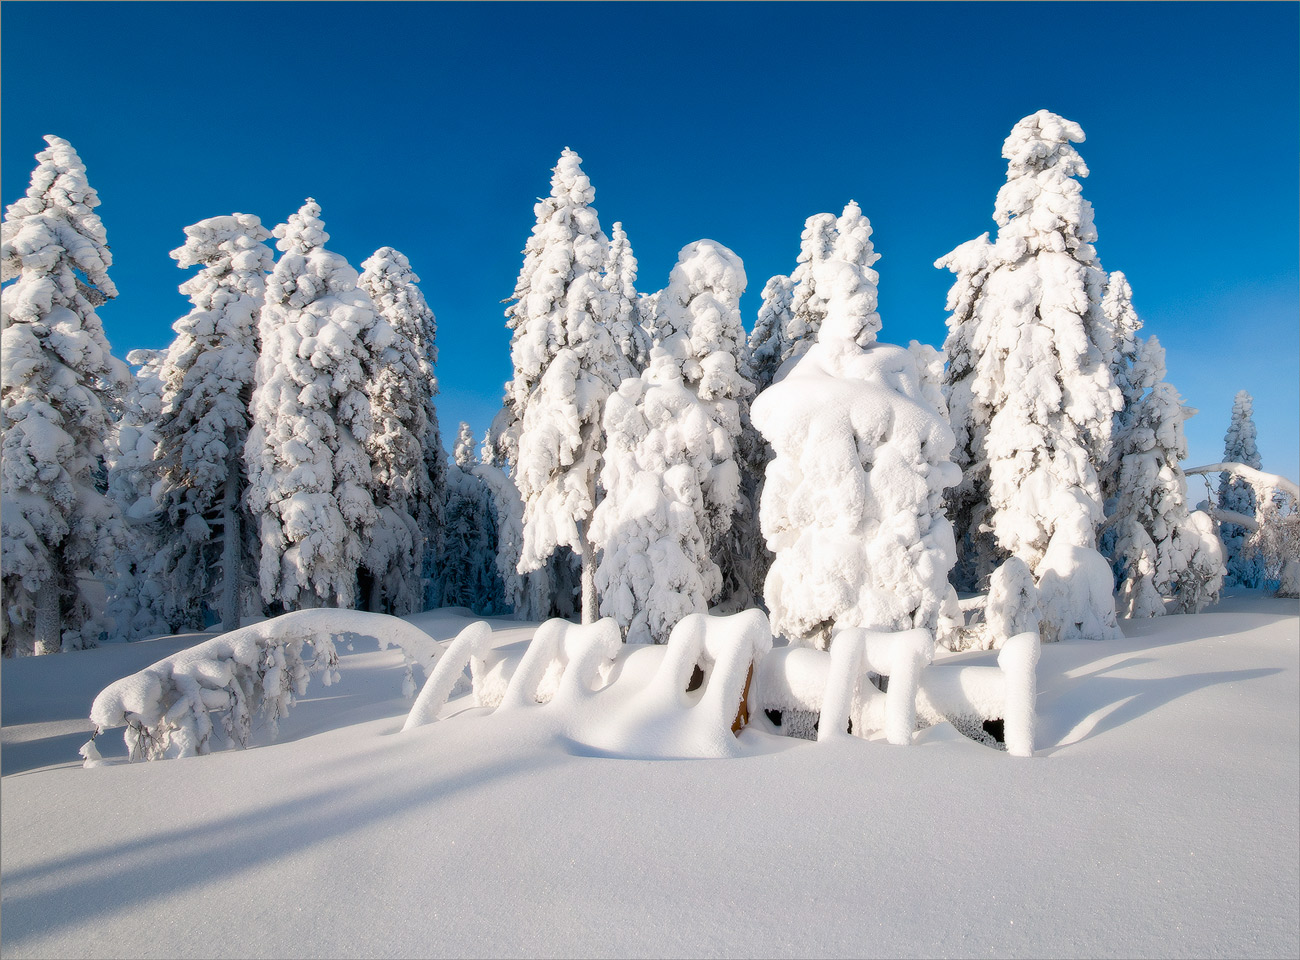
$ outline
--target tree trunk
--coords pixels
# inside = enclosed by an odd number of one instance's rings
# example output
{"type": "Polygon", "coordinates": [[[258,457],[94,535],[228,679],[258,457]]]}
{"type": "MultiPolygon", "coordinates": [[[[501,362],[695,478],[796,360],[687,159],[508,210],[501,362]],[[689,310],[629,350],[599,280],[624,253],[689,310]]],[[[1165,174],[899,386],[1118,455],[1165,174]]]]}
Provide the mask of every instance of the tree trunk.
{"type": "Polygon", "coordinates": [[[581,624],[594,624],[599,617],[596,583],[596,568],[595,551],[585,534],[586,524],[580,524],[579,533],[583,545],[580,577],[581,587],[581,624]]]}
{"type": "MultiPolygon", "coordinates": [[[[239,587],[242,568],[242,528],[239,504],[238,478],[234,468],[228,470],[223,493],[223,518],[222,579],[219,609],[223,631],[230,631],[240,627],[240,604],[239,587]]],[[[233,438],[228,435],[228,445],[234,450],[233,438]]]]}
{"type": "Polygon", "coordinates": [[[38,655],[61,652],[61,626],[60,593],[57,581],[57,575],[51,575],[40,587],[35,598],[34,635],[34,652],[38,655]]]}

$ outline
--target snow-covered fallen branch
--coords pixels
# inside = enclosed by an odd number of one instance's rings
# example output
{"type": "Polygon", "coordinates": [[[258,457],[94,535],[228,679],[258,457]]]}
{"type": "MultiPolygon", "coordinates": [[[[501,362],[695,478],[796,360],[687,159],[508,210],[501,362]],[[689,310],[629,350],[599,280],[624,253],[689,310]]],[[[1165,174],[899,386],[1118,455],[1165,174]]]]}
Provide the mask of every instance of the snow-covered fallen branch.
{"type": "Polygon", "coordinates": [[[1226,472],[1251,484],[1258,494],[1262,494],[1261,499],[1268,499],[1273,490],[1281,491],[1300,502],[1300,486],[1278,474],[1264,472],[1240,463],[1232,462],[1222,462],[1183,470],[1186,476],[1226,472]]]}
{"type": "Polygon", "coordinates": [[[215,717],[230,744],[247,747],[256,717],[264,718],[272,739],[296,698],[305,694],[311,674],[319,673],[327,686],[339,680],[335,642],[348,635],[373,637],[381,647],[398,646],[405,653],[408,685],[412,685],[411,666],[432,641],[423,631],[396,617],[339,609],[318,609],[294,612],[223,634],[166,658],[105,688],[95,699],[89,715],[97,730],[80,751],[88,767],[102,760],[93,739],[107,729],[123,725],[130,760],[195,756],[210,752],[215,717]]]}

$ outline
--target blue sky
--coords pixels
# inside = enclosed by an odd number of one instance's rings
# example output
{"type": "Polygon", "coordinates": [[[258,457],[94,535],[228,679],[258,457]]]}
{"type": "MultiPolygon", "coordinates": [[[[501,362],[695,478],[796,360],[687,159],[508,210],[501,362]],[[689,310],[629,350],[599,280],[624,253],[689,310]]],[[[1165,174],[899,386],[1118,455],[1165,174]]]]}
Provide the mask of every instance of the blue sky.
{"type": "Polygon", "coordinates": [[[1005,168],[1000,145],[1017,119],[1045,107],[1081,124],[1103,267],[1128,274],[1139,314],[1168,350],[1169,378],[1200,414],[1187,423],[1192,464],[1217,461],[1236,390],[1254,393],[1264,468],[1300,477],[1300,324],[1297,159],[1300,154],[1299,6],[1293,3],[763,3],[493,3],[10,3],[0,8],[0,174],[5,205],[21,196],[47,132],[72,141],[100,195],[120,296],[99,311],[115,352],[166,345],[188,304],[175,288],[188,276],[168,256],[190,222],[232,211],[255,213],[273,227],[311,196],[320,201],[333,248],[356,266],[377,247],[390,244],[407,254],[439,319],[441,421],[447,441],[463,418],[481,435],[498,407],[511,369],[501,301],[512,293],[537,197],[548,192],[550,171],[565,145],[582,155],[605,230],[621,219],[640,262],[639,290],[663,287],[680,247],[705,236],[731,246],[746,264],[745,324],[752,327],[766,278],[793,270],[804,218],[857,200],[875,228],[884,341],[942,343],[949,276],[933,260],[987,229],[1005,168]]]}

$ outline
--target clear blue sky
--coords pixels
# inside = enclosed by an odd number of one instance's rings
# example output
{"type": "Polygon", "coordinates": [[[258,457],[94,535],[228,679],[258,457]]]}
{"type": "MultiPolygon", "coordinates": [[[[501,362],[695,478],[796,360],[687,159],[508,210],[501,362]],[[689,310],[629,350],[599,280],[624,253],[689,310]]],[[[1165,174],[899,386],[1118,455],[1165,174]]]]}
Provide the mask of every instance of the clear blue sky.
{"type": "Polygon", "coordinates": [[[548,192],[550,170],[565,145],[582,155],[605,230],[621,219],[640,262],[639,290],[663,287],[681,246],[706,236],[732,247],[746,264],[745,323],[752,327],[766,278],[793,270],[804,218],[857,200],[875,228],[884,341],[942,343],[949,274],[931,266],[947,250],[993,227],[992,204],[1006,172],[1000,145],[1017,119],[1044,107],[1081,124],[1103,266],[1127,272],[1140,316],[1168,349],[1169,378],[1200,414],[1187,424],[1192,463],[1217,461],[1236,390],[1254,393],[1264,468],[1300,477],[1300,336],[1297,159],[1300,154],[1300,30],[1296,3],[797,3],[492,3],[9,3],[0,8],[0,67],[3,203],[22,196],[44,134],[62,135],[76,146],[100,195],[120,296],[100,311],[114,351],[165,346],[188,304],[175,289],[187,276],[168,256],[190,222],[233,211],[255,213],[271,227],[315,196],[336,249],[356,266],[377,247],[390,244],[407,254],[439,319],[441,421],[447,442],[463,418],[481,435],[499,405],[510,364],[501,300],[511,295],[537,197],[548,192]]]}

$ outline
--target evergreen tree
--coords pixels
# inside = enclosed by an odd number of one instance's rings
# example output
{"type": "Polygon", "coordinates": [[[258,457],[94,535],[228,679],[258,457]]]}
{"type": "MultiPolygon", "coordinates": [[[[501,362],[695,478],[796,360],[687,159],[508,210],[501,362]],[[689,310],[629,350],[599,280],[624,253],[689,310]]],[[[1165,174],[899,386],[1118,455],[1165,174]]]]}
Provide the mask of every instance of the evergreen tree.
{"type": "Polygon", "coordinates": [[[605,287],[615,299],[616,309],[610,323],[610,331],[619,352],[627,360],[627,367],[621,371],[623,378],[640,375],[648,362],[650,342],[649,336],[642,323],[642,309],[635,285],[637,274],[637,262],[621,222],[615,222],[603,275],[605,287]]]}
{"type": "Polygon", "coordinates": [[[754,329],[749,336],[745,356],[745,373],[754,385],[757,395],[771,385],[782,362],[789,354],[788,332],[791,326],[794,281],[785,275],[776,275],[769,279],[762,292],[762,302],[754,329]]]}
{"type": "Polygon", "coordinates": [[[246,447],[250,510],[259,523],[261,539],[260,583],[264,600],[290,609],[323,605],[352,607],[365,546],[376,517],[370,459],[364,448],[373,425],[366,386],[373,381],[379,357],[396,335],[357,286],[358,275],[344,258],[325,249],[328,240],[316,201],[310,200],[274,232],[282,255],[268,283],[260,330],[262,346],[253,401],[253,421],[246,447]]]}
{"type": "Polygon", "coordinates": [[[497,567],[497,530],[491,495],[487,484],[474,473],[479,465],[474,449],[474,439],[467,423],[462,422],[454,449],[453,462],[446,474],[448,487],[443,552],[440,565],[444,605],[467,607],[480,616],[498,615],[507,611],[503,582],[497,567]]]}
{"type": "MultiPolygon", "coordinates": [[[[1056,563],[1067,555],[1092,567],[1079,551],[1095,551],[1103,507],[1098,472],[1110,457],[1115,413],[1123,404],[1112,373],[1113,337],[1101,307],[1107,277],[1097,261],[1092,211],[1076,178],[1088,175],[1087,167],[1071,143],[1085,139],[1078,125],[1043,110],[1018,122],[1003,147],[1009,173],[996,202],[997,241],[989,244],[987,235],[960,247],[936,263],[958,274],[950,296],[948,400],[959,443],[956,458],[965,475],[952,500],[953,522],[964,525],[962,577],[981,582],[1004,557],[1014,554],[1036,570],[1059,528],[1070,543],[1055,551],[1056,563]]],[[[1113,622],[1114,610],[1070,610],[1069,602],[1106,605],[1098,589],[1043,607],[1061,621],[1062,636],[1071,636],[1072,624],[1113,622]]]]}
{"type": "Polygon", "coordinates": [[[127,640],[171,634],[180,630],[202,628],[202,611],[185,587],[197,570],[183,568],[184,538],[173,536],[153,495],[159,488],[160,471],[156,456],[159,420],[163,405],[164,386],[162,376],[166,350],[134,350],[127,354],[128,363],[140,365],[124,398],[122,414],[106,447],[108,494],[117,504],[124,518],[124,544],[113,559],[113,587],[106,607],[116,639],[127,640]]]}
{"type": "MultiPolygon", "coordinates": [[[[1116,473],[1114,515],[1110,521],[1116,530],[1116,560],[1121,570],[1120,611],[1131,618],[1157,616],[1165,613],[1162,597],[1175,597],[1183,607],[1190,593],[1183,586],[1189,575],[1189,564],[1199,545],[1199,534],[1189,524],[1186,479],[1180,465],[1187,451],[1183,425],[1187,413],[1175,388],[1165,381],[1164,350],[1154,336],[1139,344],[1130,380],[1133,392],[1150,388],[1133,403],[1117,440],[1114,458],[1116,473]]],[[[1194,602],[1200,602],[1201,591],[1192,591],[1194,602]]]]}
{"type": "MultiPolygon", "coordinates": [[[[1224,462],[1240,463],[1259,470],[1262,462],[1256,445],[1257,433],[1253,418],[1253,399],[1249,392],[1242,390],[1235,395],[1229,428],[1225,435],[1224,462]]],[[[1247,530],[1238,525],[1224,522],[1220,527],[1220,534],[1224,547],[1227,571],[1225,583],[1252,588],[1263,586],[1262,566],[1256,556],[1242,558],[1242,548],[1248,538],[1247,530]]],[[[1217,504],[1220,509],[1254,517],[1258,506],[1255,492],[1250,484],[1223,471],[1220,475],[1217,504]]]]}
{"type": "Polygon", "coordinates": [[[113,358],[95,308],[118,294],[107,273],[112,261],[102,223],[94,209],[101,203],[74,148],[62,138],[47,136],[25,197],[6,208],[0,247],[4,288],[0,303],[3,449],[0,483],[5,611],[0,621],[4,654],[47,653],[93,645],[106,628],[103,580],[109,574],[113,553],[123,542],[121,517],[115,504],[102,490],[104,446],[130,374],[125,364],[113,358]]]}
{"type": "Polygon", "coordinates": [[[407,258],[391,247],[383,247],[365,261],[359,283],[392,331],[392,338],[379,352],[375,374],[367,387],[374,423],[365,445],[371,459],[378,519],[363,562],[371,577],[370,610],[406,615],[423,608],[425,594],[422,573],[427,569],[426,556],[439,554],[446,494],[446,470],[435,407],[436,321],[421,292],[407,258]]]}
{"type": "Polygon", "coordinates": [[[954,438],[911,351],[875,342],[878,329],[876,254],[870,241],[871,225],[852,202],[839,220],[831,256],[819,261],[814,280],[825,306],[816,341],[754,404],[753,419],[776,453],[768,467],[761,502],[762,532],[775,557],[766,579],[765,596],[773,629],[795,642],[828,647],[835,627],[861,626],[889,630],[925,627],[934,632],[949,594],[947,575],[955,557],[951,527],[943,513],[943,489],[957,480],[958,471],[948,460],[954,438]]]}
{"type": "Polygon", "coordinates": [[[617,619],[629,642],[665,642],[673,626],[688,613],[704,612],[725,586],[717,558],[732,547],[728,537],[741,492],[736,445],[741,423],[740,408],[753,388],[738,372],[738,355],[744,335],[738,304],[746,282],[742,263],[732,251],[712,241],[701,240],[684,247],[666,288],[658,296],[649,366],[640,378],[626,380],[608,403],[603,424],[609,441],[601,478],[606,494],[592,521],[592,539],[603,552],[595,577],[601,593],[601,614],[617,619]]]}
{"type": "Polygon", "coordinates": [[[591,623],[596,617],[595,559],[587,528],[597,501],[597,478],[605,442],[599,425],[606,400],[616,389],[628,367],[608,328],[618,306],[601,277],[610,247],[591,205],[595,193],[576,153],[566,148],[553,172],[551,195],[535,206],[537,222],[525,250],[525,259],[507,315],[512,336],[513,379],[507,391],[515,426],[510,430],[517,439],[514,475],[523,504],[523,541],[519,572],[537,571],[561,548],[568,547],[582,565],[582,619],[591,623]]]}
{"type": "Polygon", "coordinates": [[[203,220],[185,229],[186,243],[170,253],[181,268],[201,268],[179,288],[192,302],[192,310],[173,324],[176,337],[162,364],[163,402],[157,425],[157,459],[162,481],[159,498],[167,529],[163,539],[180,547],[186,556],[177,564],[186,574],[175,579],[173,588],[183,609],[196,609],[206,600],[226,631],[239,627],[243,603],[241,586],[254,582],[257,566],[257,539],[244,499],[248,481],[243,453],[251,422],[250,407],[259,349],[258,330],[273,253],[265,242],[272,237],[256,216],[237,213],[203,220]]]}

